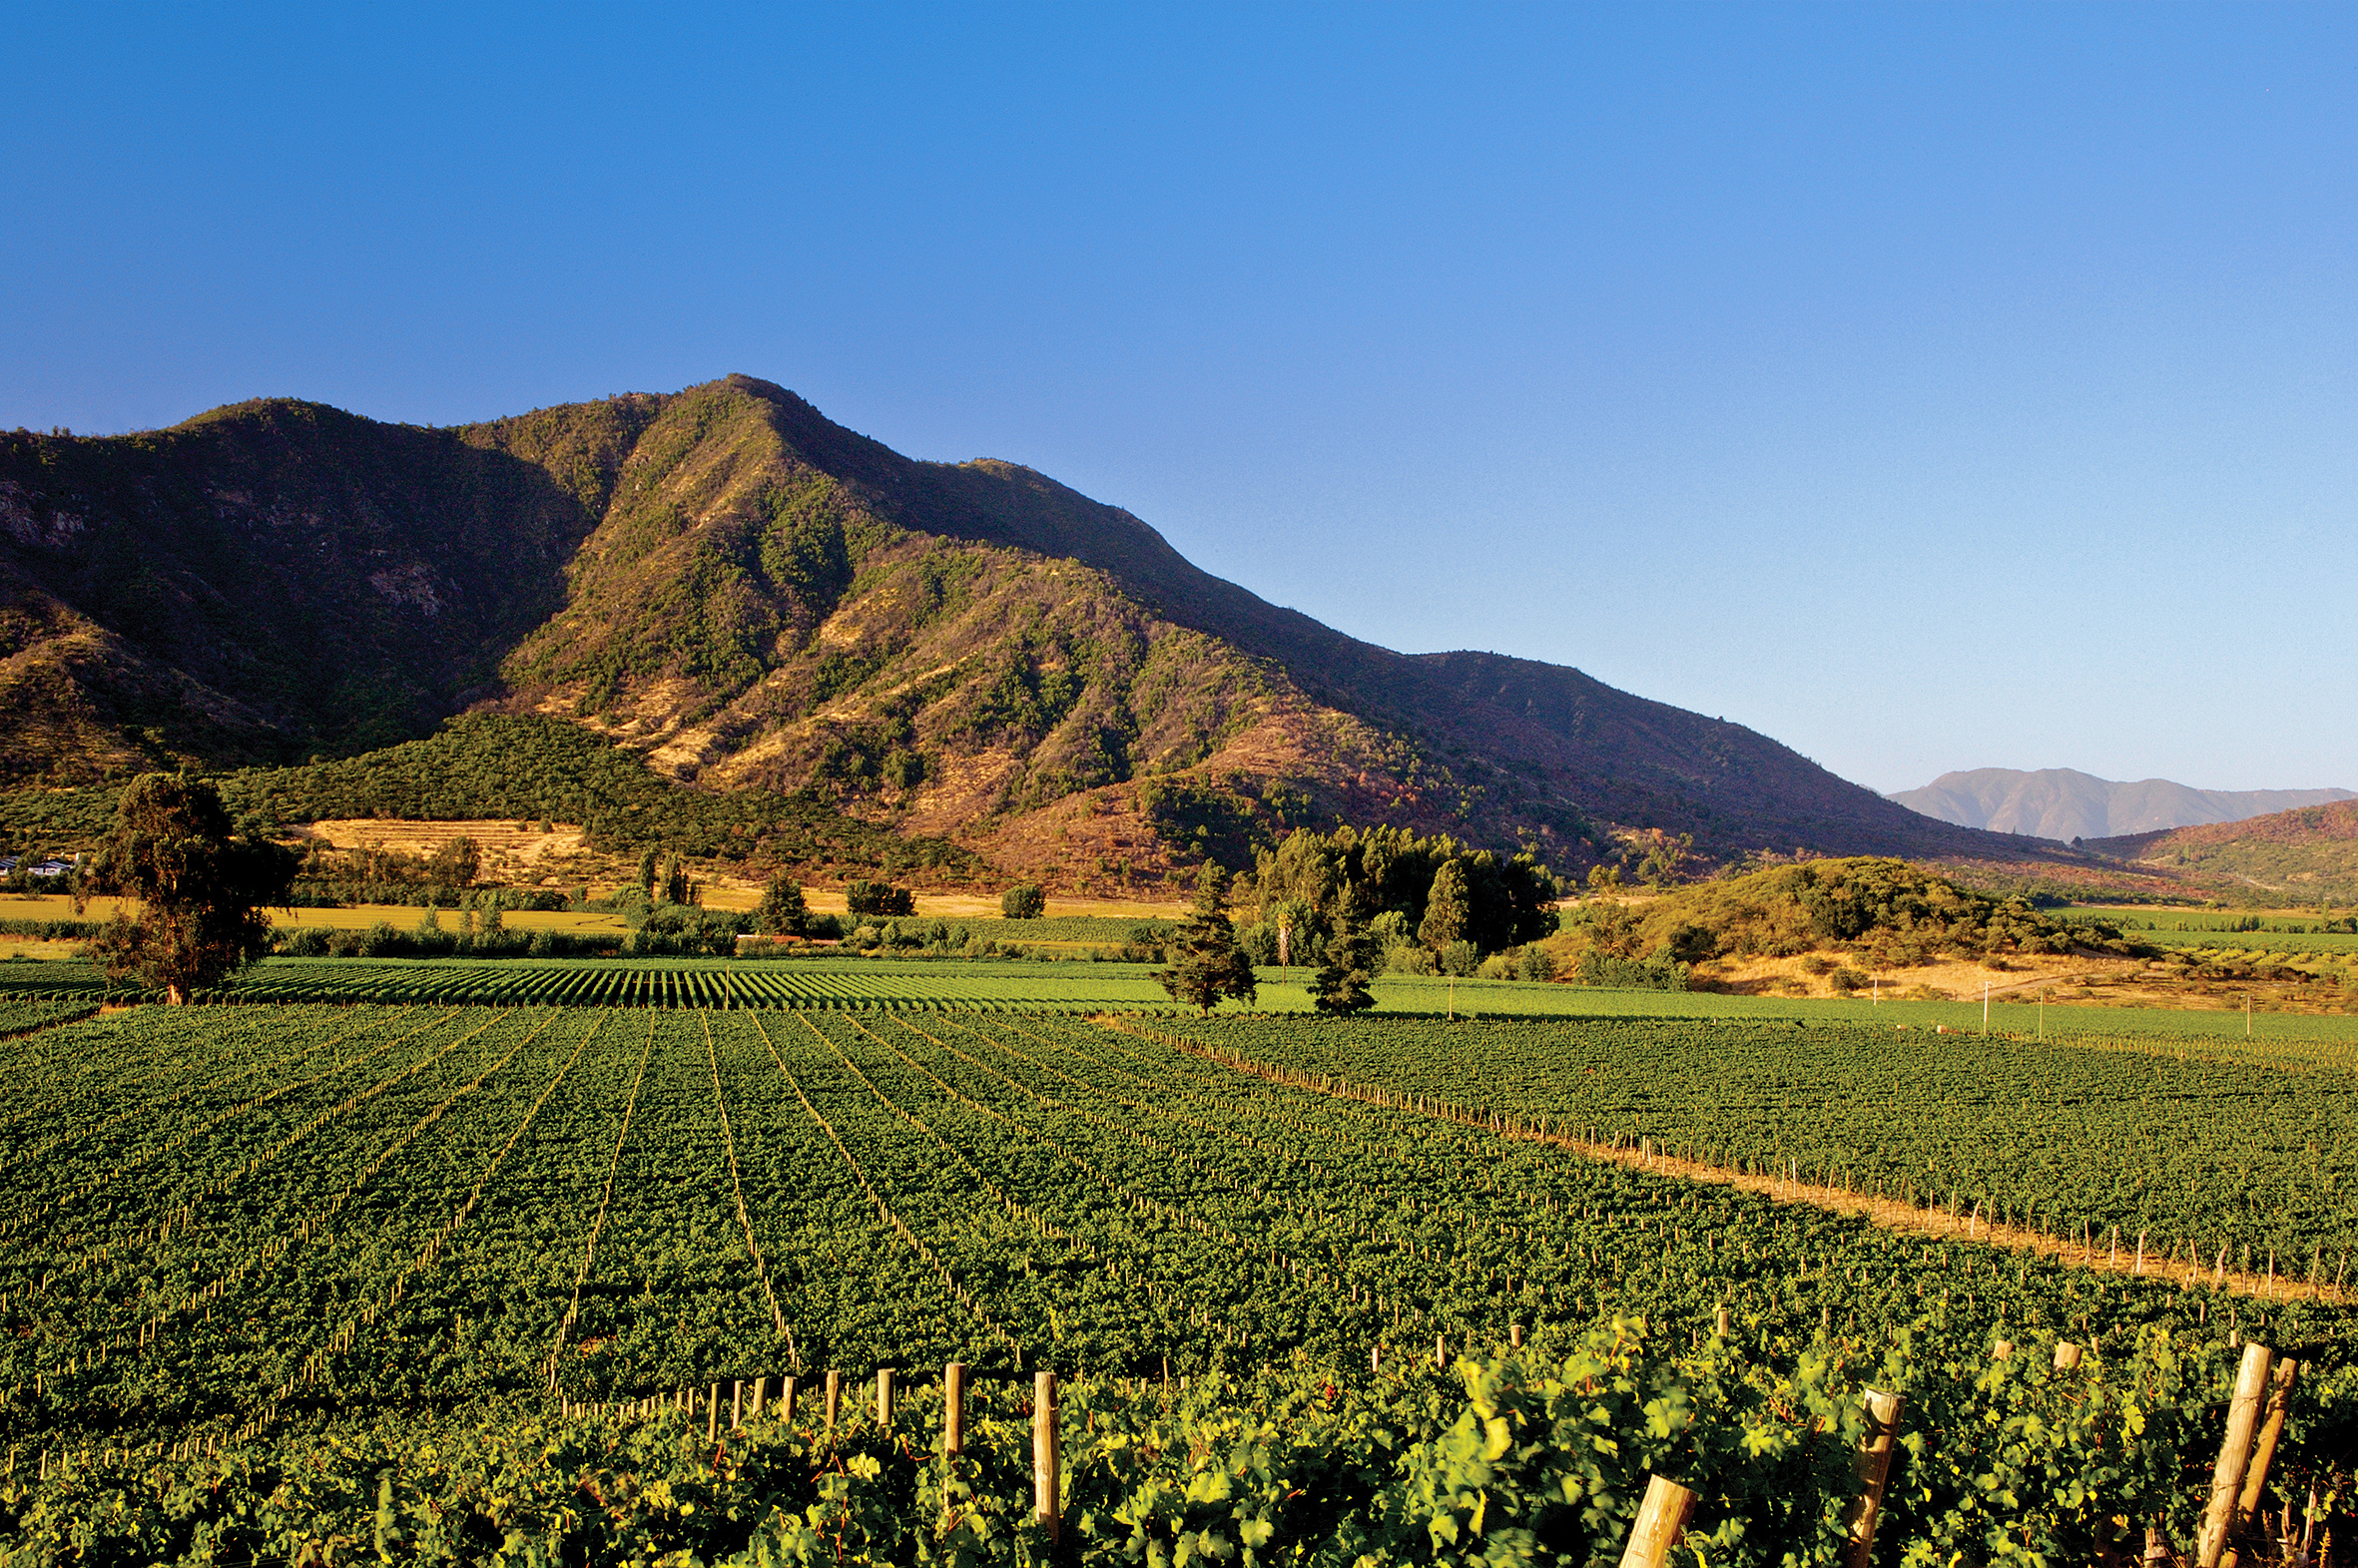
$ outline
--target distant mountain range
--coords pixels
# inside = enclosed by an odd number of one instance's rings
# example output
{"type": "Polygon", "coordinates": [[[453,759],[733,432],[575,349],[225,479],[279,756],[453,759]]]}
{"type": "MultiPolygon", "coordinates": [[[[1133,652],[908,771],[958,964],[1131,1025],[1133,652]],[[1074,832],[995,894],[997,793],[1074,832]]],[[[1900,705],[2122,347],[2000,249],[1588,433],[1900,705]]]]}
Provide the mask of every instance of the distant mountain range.
{"type": "Polygon", "coordinates": [[[1925,815],[1959,825],[2069,842],[2158,832],[2172,828],[2225,822],[2358,797],[2348,789],[2205,790],[2157,779],[2120,784],[2070,770],[1984,769],[1947,774],[1923,787],[1894,794],[1889,798],[1925,815]]]}
{"type": "Polygon", "coordinates": [[[1750,730],[1616,691],[1574,670],[1477,651],[1405,655],[1360,642],[1193,567],[1145,522],[1010,462],[916,462],[839,425],[774,383],[737,375],[672,394],[631,394],[448,429],[384,424],[315,403],[271,398],[223,407],[168,430],[98,438],[0,432],[0,702],[11,717],[0,789],[97,782],[150,769],[332,760],[424,735],[462,711],[541,715],[581,726],[698,789],[810,791],[896,832],[950,836],[992,860],[1082,885],[1157,878],[1212,852],[1233,864],[1293,823],[1385,820],[1501,845],[1528,843],[1565,870],[1621,850],[1632,831],[1690,832],[1713,858],[1759,849],[2022,860],[2025,846],[1909,811],[1750,730]]]}

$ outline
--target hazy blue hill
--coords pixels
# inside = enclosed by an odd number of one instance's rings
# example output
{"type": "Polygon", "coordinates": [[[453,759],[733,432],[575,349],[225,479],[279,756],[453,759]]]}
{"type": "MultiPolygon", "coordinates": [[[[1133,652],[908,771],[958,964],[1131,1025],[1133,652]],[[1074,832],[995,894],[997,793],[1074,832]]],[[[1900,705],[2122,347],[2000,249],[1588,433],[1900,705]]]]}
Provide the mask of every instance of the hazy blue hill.
{"type": "Polygon", "coordinates": [[[1928,816],[1956,824],[2063,841],[2125,836],[2184,826],[2226,822],[2354,797],[2352,791],[2338,788],[2229,791],[2200,789],[2157,779],[2118,784],[2071,770],[2023,771],[1987,769],[1947,774],[1924,787],[1895,794],[1890,798],[1928,816]]]}

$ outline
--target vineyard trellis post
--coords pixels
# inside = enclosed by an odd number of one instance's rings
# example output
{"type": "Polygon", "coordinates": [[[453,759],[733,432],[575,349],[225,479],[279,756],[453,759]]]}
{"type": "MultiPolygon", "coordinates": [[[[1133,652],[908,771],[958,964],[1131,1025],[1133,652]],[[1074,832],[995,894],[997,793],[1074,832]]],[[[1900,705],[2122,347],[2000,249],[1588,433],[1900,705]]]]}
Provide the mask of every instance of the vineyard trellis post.
{"type": "Polygon", "coordinates": [[[1041,1368],[1034,1376],[1033,1451],[1035,1517],[1052,1543],[1059,1538],[1060,1488],[1055,1373],[1041,1368]]]}
{"type": "Polygon", "coordinates": [[[842,1390],[842,1375],[840,1369],[831,1369],[826,1373],[825,1392],[826,1428],[828,1440],[833,1441],[838,1423],[841,1406],[842,1390]]]}
{"type": "Polygon", "coordinates": [[[2271,1363],[2271,1350],[2255,1340],[2244,1347],[2229,1409],[2224,1438],[2214,1470],[2211,1489],[2197,1541],[2196,1568],[2219,1568],[2251,1452],[2271,1363]]]}
{"type": "Polygon", "coordinates": [[[1905,1402],[1900,1394],[1869,1388],[1864,1398],[1866,1420],[1858,1453],[1859,1494],[1851,1508],[1847,1526],[1846,1568],[1870,1568],[1873,1545],[1896,1442],[1897,1425],[1905,1402]]]}
{"type": "Polygon", "coordinates": [[[965,1397],[966,1366],[963,1362],[951,1361],[943,1367],[943,1453],[952,1456],[962,1453],[965,1419],[964,1401],[965,1397]]]}
{"type": "Polygon", "coordinates": [[[2263,1420],[2237,1504],[2236,1525],[2238,1530],[2249,1530],[2257,1515],[2267,1476],[2287,1418],[2290,1400],[2300,1372],[2300,1361],[2287,1356],[2276,1363],[2263,1420]]]}
{"type": "Polygon", "coordinates": [[[879,1367],[876,1379],[876,1405],[878,1426],[881,1432],[888,1432],[892,1426],[894,1385],[892,1367],[879,1367]]]}
{"type": "Polygon", "coordinates": [[[1665,1568],[1670,1554],[1684,1532],[1696,1504],[1697,1493],[1657,1473],[1651,1475],[1636,1519],[1632,1524],[1620,1562],[1620,1568],[1665,1568]]]}

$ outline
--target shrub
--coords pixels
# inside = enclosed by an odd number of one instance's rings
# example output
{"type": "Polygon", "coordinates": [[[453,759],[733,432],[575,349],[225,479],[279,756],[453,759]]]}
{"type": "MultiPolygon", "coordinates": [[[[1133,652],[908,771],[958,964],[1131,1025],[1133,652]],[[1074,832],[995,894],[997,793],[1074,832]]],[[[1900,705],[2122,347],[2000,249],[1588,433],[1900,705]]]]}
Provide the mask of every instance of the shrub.
{"type": "Polygon", "coordinates": [[[1009,887],[1002,895],[1001,908],[1004,917],[1011,920],[1034,920],[1042,917],[1045,911],[1045,892],[1038,884],[1026,882],[1009,887]]]}
{"type": "Polygon", "coordinates": [[[326,956],[330,950],[330,931],[323,927],[301,927],[283,934],[281,950],[288,956],[312,957],[326,956]]]}
{"type": "Polygon", "coordinates": [[[1431,975],[1437,972],[1437,964],[1434,955],[1421,945],[1410,944],[1393,947],[1387,955],[1386,972],[1419,975],[1431,975]]]}
{"type": "Polygon", "coordinates": [[[1830,983],[1836,991],[1847,993],[1868,985],[1870,977],[1847,966],[1838,966],[1831,972],[1830,983]]]}
{"type": "Polygon", "coordinates": [[[1517,975],[1524,981],[1547,982],[1554,980],[1556,968],[1553,956],[1537,944],[1529,944],[1520,949],[1517,961],[1517,975]]]}
{"type": "Polygon", "coordinates": [[[1462,977],[1471,976],[1475,972],[1480,958],[1478,950],[1472,941],[1461,939],[1446,944],[1438,954],[1439,967],[1444,974],[1462,977]]]}

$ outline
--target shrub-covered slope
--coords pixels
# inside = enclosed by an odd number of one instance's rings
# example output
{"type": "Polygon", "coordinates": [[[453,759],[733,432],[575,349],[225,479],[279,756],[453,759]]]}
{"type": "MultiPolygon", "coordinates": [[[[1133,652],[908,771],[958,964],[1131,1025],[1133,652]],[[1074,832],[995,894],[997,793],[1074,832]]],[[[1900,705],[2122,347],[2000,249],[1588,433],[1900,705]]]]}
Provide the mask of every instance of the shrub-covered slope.
{"type": "Polygon", "coordinates": [[[2345,903],[2358,897],[2358,800],[2301,807],[2249,819],[2090,841],[2087,849],[2146,867],[2215,884],[2239,884],[2250,895],[2266,895],[2275,900],[2308,903],[2323,898],[2345,903]]]}
{"type": "Polygon", "coordinates": [[[707,787],[809,791],[851,814],[906,832],[950,833],[1001,862],[1079,881],[1151,878],[1206,851],[1240,856],[1291,822],[1382,819],[1503,843],[1530,837],[1560,865],[1590,859],[1623,824],[1692,832],[1706,851],[1769,847],[2020,858],[2022,845],[1931,821],[1838,779],[1752,731],[1615,692],[1574,671],[1474,652],[1406,656],[1357,642],[1194,569],[1139,519],[1007,462],[919,463],[834,424],[784,389],[741,375],[666,396],[632,395],[447,430],[384,425],[312,404],[273,399],[221,409],[170,430],[109,438],[0,436],[0,699],[14,703],[34,738],[0,762],[0,784],[83,783],[183,761],[218,767],[342,756],[428,734],[442,718],[477,707],[562,718],[615,738],[672,778],[707,787]]]}

